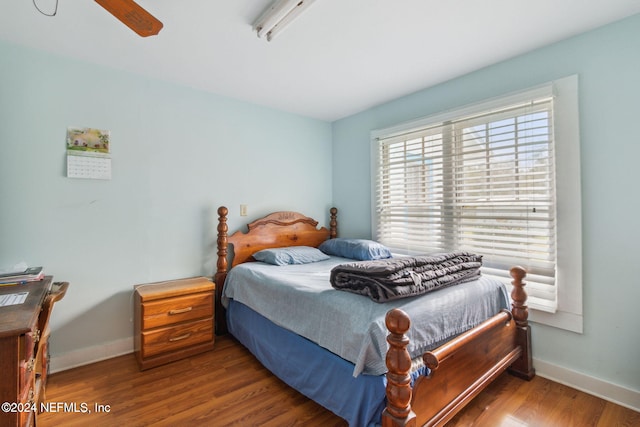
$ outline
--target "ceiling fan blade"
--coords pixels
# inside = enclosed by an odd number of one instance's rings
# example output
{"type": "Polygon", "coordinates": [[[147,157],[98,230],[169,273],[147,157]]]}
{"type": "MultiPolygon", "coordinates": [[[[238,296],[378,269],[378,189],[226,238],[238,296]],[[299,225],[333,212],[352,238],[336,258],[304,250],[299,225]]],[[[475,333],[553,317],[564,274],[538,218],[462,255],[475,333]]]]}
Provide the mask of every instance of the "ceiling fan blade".
{"type": "Polygon", "coordinates": [[[147,37],[153,35],[157,35],[163,27],[162,23],[148,12],[132,0],[94,0],[119,20],[139,35],[143,37],[147,37]]]}

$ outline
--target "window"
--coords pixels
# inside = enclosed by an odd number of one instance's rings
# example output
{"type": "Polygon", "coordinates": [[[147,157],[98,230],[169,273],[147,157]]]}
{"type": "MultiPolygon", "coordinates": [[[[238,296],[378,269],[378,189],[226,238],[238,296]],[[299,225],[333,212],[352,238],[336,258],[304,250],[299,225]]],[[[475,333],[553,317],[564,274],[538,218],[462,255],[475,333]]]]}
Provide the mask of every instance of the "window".
{"type": "Polygon", "coordinates": [[[577,80],[575,76],[532,89],[373,133],[373,236],[398,253],[412,254],[465,250],[483,255],[484,273],[508,279],[510,266],[521,265],[528,270],[529,307],[535,310],[530,319],[581,332],[582,326],[581,278],[579,144],[577,118],[577,80]]]}

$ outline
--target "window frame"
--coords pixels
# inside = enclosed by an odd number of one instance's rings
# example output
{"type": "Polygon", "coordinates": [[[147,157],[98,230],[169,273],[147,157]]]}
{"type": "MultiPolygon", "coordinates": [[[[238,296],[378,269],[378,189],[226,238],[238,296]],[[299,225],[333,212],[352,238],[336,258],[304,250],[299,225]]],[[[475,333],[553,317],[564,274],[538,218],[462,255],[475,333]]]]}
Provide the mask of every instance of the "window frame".
{"type": "Polygon", "coordinates": [[[578,78],[576,74],[528,89],[493,98],[371,132],[371,230],[373,238],[377,239],[378,221],[376,207],[378,156],[378,140],[425,129],[435,124],[449,121],[537,98],[552,95],[554,99],[552,131],[554,136],[556,201],[556,277],[557,307],[554,314],[530,307],[530,320],[579,333],[583,333],[582,296],[582,247],[580,151],[578,98],[578,78]]]}

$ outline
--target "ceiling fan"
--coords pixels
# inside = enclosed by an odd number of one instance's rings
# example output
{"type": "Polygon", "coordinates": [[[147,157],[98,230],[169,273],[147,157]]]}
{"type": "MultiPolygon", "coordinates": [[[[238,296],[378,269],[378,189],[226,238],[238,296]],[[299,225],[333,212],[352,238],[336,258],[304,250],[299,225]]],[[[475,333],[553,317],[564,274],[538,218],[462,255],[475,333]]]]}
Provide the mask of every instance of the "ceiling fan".
{"type": "Polygon", "coordinates": [[[132,0],[94,0],[110,13],[119,20],[135,32],[142,37],[146,37],[158,34],[163,27],[163,23],[156,18],[138,4],[132,0]]]}

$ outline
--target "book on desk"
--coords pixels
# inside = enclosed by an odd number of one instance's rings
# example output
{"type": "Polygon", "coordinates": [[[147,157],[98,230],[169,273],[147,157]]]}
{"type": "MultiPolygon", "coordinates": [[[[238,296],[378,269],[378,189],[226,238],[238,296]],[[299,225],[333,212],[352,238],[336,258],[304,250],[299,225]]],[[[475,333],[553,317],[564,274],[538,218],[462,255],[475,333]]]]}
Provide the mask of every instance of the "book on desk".
{"type": "Polygon", "coordinates": [[[40,267],[29,267],[21,271],[16,271],[4,273],[0,273],[0,286],[6,286],[22,284],[34,281],[42,280],[44,278],[44,274],[43,267],[39,266],[40,267]]]}

